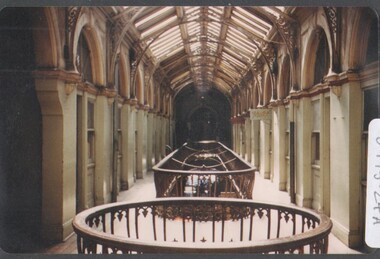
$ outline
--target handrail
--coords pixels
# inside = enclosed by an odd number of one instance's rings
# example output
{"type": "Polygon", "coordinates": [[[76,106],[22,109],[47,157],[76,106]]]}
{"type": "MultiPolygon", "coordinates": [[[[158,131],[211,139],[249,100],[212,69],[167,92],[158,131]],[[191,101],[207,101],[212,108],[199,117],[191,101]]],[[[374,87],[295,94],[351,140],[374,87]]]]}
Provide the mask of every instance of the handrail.
{"type": "Polygon", "coordinates": [[[166,198],[136,203],[117,203],[98,206],[79,213],[74,219],[73,224],[74,229],[78,236],[78,253],[85,253],[328,253],[328,236],[332,227],[331,220],[326,216],[307,209],[284,205],[237,199],[195,198],[188,199],[174,198],[166,198]],[[241,227],[234,227],[235,233],[226,231],[227,226],[236,226],[241,227]],[[233,234],[241,237],[231,241],[230,239],[233,234]],[[259,233],[263,234],[264,238],[255,238],[259,233]],[[208,230],[213,230],[205,234],[200,232],[208,230]],[[160,223],[163,231],[159,231],[160,223]],[[172,231],[175,226],[177,231],[172,231]]]}
{"type": "Polygon", "coordinates": [[[199,197],[203,196],[210,197],[219,197],[222,193],[235,193],[235,197],[251,200],[256,168],[246,162],[231,150],[219,142],[213,141],[204,141],[202,142],[186,143],[180,148],[176,150],[166,157],[155,166],[153,167],[156,190],[156,197],[173,197],[194,196],[199,197]],[[189,179],[199,183],[202,179],[206,186],[197,186],[195,187],[191,184],[195,189],[185,193],[186,183],[189,179]],[[197,150],[191,146],[197,146],[197,150]]]}

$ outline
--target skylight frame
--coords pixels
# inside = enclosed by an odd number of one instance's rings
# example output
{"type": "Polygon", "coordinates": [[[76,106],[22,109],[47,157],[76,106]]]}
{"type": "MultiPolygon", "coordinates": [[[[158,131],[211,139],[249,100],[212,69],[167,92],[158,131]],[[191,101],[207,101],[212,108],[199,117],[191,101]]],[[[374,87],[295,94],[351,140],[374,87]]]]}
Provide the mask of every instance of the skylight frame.
{"type": "Polygon", "coordinates": [[[234,16],[232,16],[231,19],[231,21],[240,27],[244,29],[244,30],[249,32],[257,37],[261,38],[265,38],[266,37],[268,32],[264,33],[261,32],[248,25],[247,23],[242,20],[237,18],[234,16]]]}
{"type": "Polygon", "coordinates": [[[166,18],[161,22],[154,25],[141,32],[141,36],[142,38],[146,38],[150,35],[153,34],[158,31],[162,29],[170,24],[175,22],[179,18],[174,14],[166,18]]]}
{"type": "Polygon", "coordinates": [[[272,24],[271,24],[264,20],[260,18],[248,11],[241,7],[235,7],[234,9],[253,20],[253,21],[257,27],[259,24],[259,26],[264,28],[264,30],[270,31],[272,28],[272,24]],[[266,28],[267,27],[269,28],[266,28]]]}
{"type": "Polygon", "coordinates": [[[170,10],[173,10],[173,6],[166,6],[157,11],[144,17],[140,20],[136,21],[134,25],[139,31],[139,27],[143,24],[149,21],[150,20],[154,19],[161,15],[170,10]]]}

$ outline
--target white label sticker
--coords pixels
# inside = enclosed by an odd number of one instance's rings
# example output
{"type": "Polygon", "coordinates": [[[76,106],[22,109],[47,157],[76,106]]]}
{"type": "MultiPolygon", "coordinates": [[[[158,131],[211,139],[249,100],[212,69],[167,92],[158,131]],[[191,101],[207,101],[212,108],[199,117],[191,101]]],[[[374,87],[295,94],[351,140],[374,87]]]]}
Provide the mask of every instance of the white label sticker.
{"type": "Polygon", "coordinates": [[[380,248],[380,119],[375,119],[370,122],[369,126],[368,143],[368,153],[367,176],[367,184],[366,207],[366,217],[365,240],[368,246],[375,248],[380,248]]]}

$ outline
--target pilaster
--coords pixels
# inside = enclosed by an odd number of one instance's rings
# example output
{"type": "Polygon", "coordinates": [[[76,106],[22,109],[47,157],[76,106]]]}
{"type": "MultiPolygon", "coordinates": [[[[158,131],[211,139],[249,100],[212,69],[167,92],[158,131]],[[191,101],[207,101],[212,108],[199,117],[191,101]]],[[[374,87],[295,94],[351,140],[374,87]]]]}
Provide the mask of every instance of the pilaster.
{"type": "Polygon", "coordinates": [[[65,88],[65,84],[63,80],[56,79],[36,78],[36,91],[41,106],[42,120],[42,158],[43,162],[42,173],[42,219],[41,234],[44,239],[51,241],[61,241],[67,238],[73,231],[71,224],[72,219],[75,215],[76,205],[76,174],[76,112],[76,89],[66,95],[65,88]]]}
{"type": "Polygon", "coordinates": [[[158,115],[156,115],[155,120],[155,155],[155,159],[157,162],[161,160],[161,156],[160,152],[161,148],[160,146],[161,140],[161,127],[162,129],[161,117],[158,115]]]}
{"type": "Polygon", "coordinates": [[[273,108],[272,116],[273,120],[272,119],[273,127],[273,145],[272,150],[273,162],[273,166],[272,170],[273,174],[273,181],[279,189],[279,190],[284,191],[286,190],[287,175],[286,174],[286,162],[285,158],[286,152],[286,116],[285,107],[281,105],[273,108]]]}
{"type": "Polygon", "coordinates": [[[260,132],[260,124],[259,120],[255,118],[254,113],[254,109],[250,110],[251,133],[251,149],[252,153],[251,158],[251,164],[257,168],[259,168],[260,164],[260,136],[259,138],[260,132]]]}
{"type": "Polygon", "coordinates": [[[99,95],[96,100],[95,105],[95,112],[96,116],[95,121],[95,129],[96,133],[95,138],[95,159],[96,163],[95,170],[95,205],[99,205],[107,203],[111,201],[111,183],[110,178],[112,171],[112,127],[112,104],[108,103],[108,97],[99,95]]]}
{"type": "Polygon", "coordinates": [[[137,149],[136,166],[136,173],[137,179],[143,179],[147,171],[147,157],[146,150],[147,120],[146,115],[144,110],[139,108],[136,112],[136,116],[137,136],[137,146],[136,151],[137,149]]]}
{"type": "Polygon", "coordinates": [[[153,138],[154,126],[153,119],[154,121],[153,114],[154,113],[148,112],[147,115],[147,170],[151,170],[153,166],[153,161],[152,163],[153,155],[153,138]]]}
{"type": "Polygon", "coordinates": [[[331,210],[331,218],[333,222],[333,233],[343,242],[350,247],[356,247],[361,245],[360,214],[361,209],[360,204],[361,190],[360,192],[361,180],[360,174],[361,170],[361,151],[360,146],[361,140],[361,136],[362,106],[362,98],[358,98],[362,93],[359,81],[352,80],[342,85],[340,95],[330,94],[330,110],[331,114],[330,119],[331,132],[330,147],[331,210]]]}
{"type": "Polygon", "coordinates": [[[251,146],[252,141],[251,138],[251,131],[252,133],[251,126],[251,121],[249,116],[248,115],[245,119],[245,138],[246,136],[245,143],[246,147],[245,156],[245,160],[248,160],[246,161],[251,162],[252,155],[251,146]]]}
{"type": "Polygon", "coordinates": [[[121,190],[126,190],[130,188],[134,185],[133,171],[134,149],[134,142],[133,138],[134,134],[133,123],[131,123],[131,119],[132,115],[130,106],[127,104],[123,104],[121,111],[121,123],[122,137],[123,135],[122,142],[122,147],[123,153],[122,162],[121,183],[121,190]]]}
{"type": "MultiPolygon", "coordinates": [[[[265,179],[270,179],[270,155],[269,151],[270,143],[271,116],[271,109],[251,109],[251,116],[252,120],[259,121],[259,150],[260,166],[259,170],[265,179]]],[[[254,147],[257,148],[257,146],[254,147]]],[[[253,144],[256,145],[258,144],[253,144]]]]}
{"type": "Polygon", "coordinates": [[[311,101],[310,97],[305,97],[301,99],[300,98],[298,108],[296,112],[296,138],[295,143],[296,149],[296,183],[296,202],[299,206],[311,208],[312,196],[311,154],[311,142],[312,120],[310,119],[312,115],[311,106],[311,101]]]}

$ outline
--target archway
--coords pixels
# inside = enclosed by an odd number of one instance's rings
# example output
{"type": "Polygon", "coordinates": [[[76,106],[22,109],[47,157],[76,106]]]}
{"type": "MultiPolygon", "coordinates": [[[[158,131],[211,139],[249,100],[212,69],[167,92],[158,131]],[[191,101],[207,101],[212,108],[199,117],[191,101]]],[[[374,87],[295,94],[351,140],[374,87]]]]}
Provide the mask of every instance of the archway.
{"type": "Polygon", "coordinates": [[[212,137],[229,146],[231,145],[231,121],[230,123],[232,105],[229,99],[219,91],[217,89],[213,88],[206,92],[199,92],[192,86],[188,86],[176,95],[174,101],[174,117],[176,122],[175,129],[175,146],[178,147],[190,139],[203,139],[212,137]],[[203,127],[202,130],[194,127],[203,127]],[[207,132],[204,136],[201,131],[207,132]],[[214,132],[213,136],[209,135],[214,132]]]}

